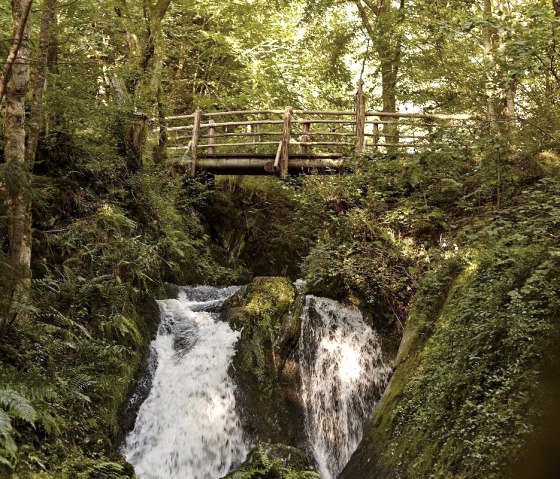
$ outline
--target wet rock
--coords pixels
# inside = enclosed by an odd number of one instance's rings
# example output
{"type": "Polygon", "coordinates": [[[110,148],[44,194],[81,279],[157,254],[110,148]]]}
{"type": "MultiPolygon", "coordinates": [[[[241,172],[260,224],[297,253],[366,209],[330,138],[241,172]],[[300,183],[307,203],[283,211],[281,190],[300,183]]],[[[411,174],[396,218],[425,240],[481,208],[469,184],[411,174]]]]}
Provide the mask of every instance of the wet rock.
{"type": "Polygon", "coordinates": [[[258,277],[250,284],[242,288],[226,302],[223,309],[222,318],[230,323],[231,328],[243,331],[238,342],[230,373],[237,383],[237,392],[244,428],[251,438],[273,443],[281,441],[292,446],[304,447],[305,441],[303,424],[304,413],[299,390],[301,382],[297,357],[295,353],[300,333],[300,322],[301,298],[297,295],[292,283],[288,278],[274,277],[258,277]]]}

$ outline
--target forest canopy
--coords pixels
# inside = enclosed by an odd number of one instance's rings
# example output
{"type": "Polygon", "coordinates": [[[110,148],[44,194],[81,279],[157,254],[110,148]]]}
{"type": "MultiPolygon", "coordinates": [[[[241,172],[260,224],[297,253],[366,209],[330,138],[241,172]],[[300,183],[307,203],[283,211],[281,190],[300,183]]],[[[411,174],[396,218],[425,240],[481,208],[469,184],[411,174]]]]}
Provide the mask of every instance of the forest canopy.
{"type": "MultiPolygon", "coordinates": [[[[123,407],[145,362],[147,346],[154,331],[153,297],[162,297],[170,284],[242,284],[261,274],[306,278],[311,292],[355,303],[375,317],[395,351],[409,318],[439,314],[436,306],[419,304],[426,289],[442,295],[481,252],[492,284],[512,278],[495,296],[508,305],[528,269],[545,263],[541,303],[531,303],[535,316],[557,313],[542,297],[552,298],[558,235],[557,194],[560,163],[560,0],[96,0],[11,0],[0,5],[0,113],[0,427],[0,477],[33,478],[132,478],[134,473],[117,451],[123,432],[123,407]],[[348,155],[344,171],[324,176],[311,174],[287,179],[182,175],[169,150],[168,118],[196,112],[284,109],[353,111],[362,83],[368,112],[464,115],[477,119],[473,126],[437,137],[425,150],[371,148],[348,155]],[[515,268],[497,249],[515,248],[515,268]]],[[[544,338],[525,365],[528,373],[508,382],[523,398],[539,385],[539,355],[551,361],[544,338]]],[[[441,463],[443,473],[487,461],[495,478],[505,470],[504,462],[466,456],[441,463]]],[[[406,425],[418,404],[411,400],[393,418],[399,429],[420,434],[424,426],[406,425]]],[[[534,427],[523,423],[523,433],[505,428],[500,431],[513,439],[499,451],[517,450],[534,427]]],[[[407,138],[398,124],[378,114],[384,138],[407,138]]],[[[447,350],[447,337],[431,347],[427,363],[447,350]]],[[[444,335],[427,318],[421,337],[444,335]]],[[[425,382],[419,372],[408,391],[425,382]]],[[[507,353],[502,360],[517,364],[517,355],[507,353]]],[[[391,437],[393,451],[406,445],[391,437]]],[[[537,334],[550,333],[548,322],[537,334]]],[[[477,299],[486,294],[472,287],[477,299]]]]}

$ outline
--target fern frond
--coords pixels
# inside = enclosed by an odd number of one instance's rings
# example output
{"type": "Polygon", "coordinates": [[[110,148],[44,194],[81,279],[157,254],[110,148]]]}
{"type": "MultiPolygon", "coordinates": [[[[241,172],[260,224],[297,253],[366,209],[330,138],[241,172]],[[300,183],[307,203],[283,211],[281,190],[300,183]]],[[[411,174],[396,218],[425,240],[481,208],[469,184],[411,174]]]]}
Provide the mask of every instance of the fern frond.
{"type": "Polygon", "coordinates": [[[11,418],[9,416],[4,410],[0,409],[0,436],[3,436],[11,433],[13,430],[11,422],[11,418]]]}
{"type": "Polygon", "coordinates": [[[0,404],[9,414],[13,418],[27,422],[34,425],[37,418],[37,412],[28,399],[17,392],[9,388],[0,389],[0,404]]]}

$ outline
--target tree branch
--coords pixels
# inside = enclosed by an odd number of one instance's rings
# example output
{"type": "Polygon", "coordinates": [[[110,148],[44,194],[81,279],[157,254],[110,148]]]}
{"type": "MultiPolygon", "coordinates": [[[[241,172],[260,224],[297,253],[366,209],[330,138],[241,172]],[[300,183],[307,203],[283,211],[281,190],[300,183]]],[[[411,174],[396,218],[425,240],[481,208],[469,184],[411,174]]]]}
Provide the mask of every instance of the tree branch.
{"type": "Polygon", "coordinates": [[[374,40],[376,36],[375,31],[368,17],[367,12],[364,6],[360,0],[353,0],[356,5],[363,25],[371,39],[374,40]]]}
{"type": "Polygon", "coordinates": [[[16,31],[12,45],[6,61],[0,82],[0,102],[1,104],[11,74],[13,65],[16,59],[22,42],[25,29],[29,16],[33,0],[29,0],[21,13],[20,22],[16,31]]]}

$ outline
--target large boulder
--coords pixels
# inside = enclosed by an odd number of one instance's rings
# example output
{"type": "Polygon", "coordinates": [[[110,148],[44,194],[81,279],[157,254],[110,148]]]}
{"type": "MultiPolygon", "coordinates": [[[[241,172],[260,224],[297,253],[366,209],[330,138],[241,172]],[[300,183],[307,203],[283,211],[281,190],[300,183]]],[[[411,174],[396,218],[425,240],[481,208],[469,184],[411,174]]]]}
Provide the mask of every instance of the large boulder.
{"type": "Polygon", "coordinates": [[[237,393],[244,429],[252,438],[267,442],[282,442],[290,445],[303,447],[305,440],[303,427],[304,413],[299,392],[300,386],[299,366],[295,352],[300,333],[300,313],[303,299],[296,294],[296,290],[289,279],[280,277],[258,277],[250,284],[243,287],[225,303],[222,316],[234,329],[241,331],[230,373],[238,385],[237,393]]]}

